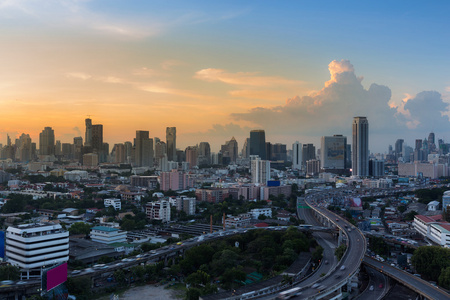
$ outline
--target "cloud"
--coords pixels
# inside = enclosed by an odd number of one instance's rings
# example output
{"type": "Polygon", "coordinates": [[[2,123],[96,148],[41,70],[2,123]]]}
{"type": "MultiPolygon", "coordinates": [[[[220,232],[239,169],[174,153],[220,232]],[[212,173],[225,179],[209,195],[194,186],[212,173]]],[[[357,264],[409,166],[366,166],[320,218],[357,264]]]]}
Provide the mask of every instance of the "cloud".
{"type": "Polygon", "coordinates": [[[86,80],[92,78],[92,76],[88,74],[81,72],[68,72],[70,73],[66,73],[66,77],[71,78],[86,80]]]}
{"type": "Polygon", "coordinates": [[[348,133],[354,116],[367,116],[371,125],[371,132],[387,130],[392,126],[396,109],[388,106],[391,95],[389,87],[373,84],[367,90],[361,85],[362,77],[356,77],[352,63],[347,60],[340,61],[334,61],[329,64],[330,78],[325,84],[323,89],[306,96],[296,96],[286,100],[285,105],[270,107],[255,107],[248,111],[231,114],[231,118],[236,121],[248,121],[258,126],[265,128],[272,133],[316,136],[340,133],[348,133]]]}
{"type": "Polygon", "coordinates": [[[76,135],[77,136],[81,136],[82,134],[81,129],[80,131],[79,127],[74,127],[72,128],[76,135]]]}
{"type": "Polygon", "coordinates": [[[435,91],[425,91],[418,93],[414,98],[408,95],[397,108],[398,112],[397,116],[399,120],[407,124],[409,129],[424,130],[432,131],[436,129],[444,128],[449,126],[449,117],[447,116],[449,105],[443,101],[441,94],[435,91]]]}
{"type": "Polygon", "coordinates": [[[207,69],[203,69],[196,72],[194,78],[210,82],[220,82],[232,85],[243,86],[263,87],[284,86],[300,85],[304,83],[302,81],[285,79],[285,78],[277,76],[258,76],[258,72],[243,72],[231,73],[222,69],[208,68],[207,69]]]}

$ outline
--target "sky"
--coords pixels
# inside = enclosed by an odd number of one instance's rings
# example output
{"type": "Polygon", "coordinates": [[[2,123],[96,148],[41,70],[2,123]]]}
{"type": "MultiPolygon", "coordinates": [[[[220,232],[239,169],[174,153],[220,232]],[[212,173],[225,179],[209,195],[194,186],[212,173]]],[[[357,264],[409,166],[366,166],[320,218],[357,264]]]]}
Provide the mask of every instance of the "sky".
{"type": "Polygon", "coordinates": [[[207,140],[215,151],[234,135],[241,148],[251,129],[265,129],[267,141],[290,145],[296,141],[315,144],[320,149],[320,137],[341,134],[351,137],[351,125],[354,116],[367,116],[370,130],[369,146],[371,151],[383,153],[401,137],[412,147],[415,139],[427,137],[429,132],[435,132],[437,138],[450,142],[449,104],[450,100],[450,17],[450,2],[445,1],[311,1],[216,1],[18,0],[0,0],[0,143],[5,144],[8,133],[13,139],[26,132],[38,144],[39,133],[48,125],[54,129],[57,140],[71,143],[76,136],[84,136],[84,119],[90,116],[94,124],[104,124],[104,141],[113,144],[133,140],[136,130],[149,130],[151,136],[165,140],[165,127],[177,127],[177,147],[181,149],[207,140]]]}

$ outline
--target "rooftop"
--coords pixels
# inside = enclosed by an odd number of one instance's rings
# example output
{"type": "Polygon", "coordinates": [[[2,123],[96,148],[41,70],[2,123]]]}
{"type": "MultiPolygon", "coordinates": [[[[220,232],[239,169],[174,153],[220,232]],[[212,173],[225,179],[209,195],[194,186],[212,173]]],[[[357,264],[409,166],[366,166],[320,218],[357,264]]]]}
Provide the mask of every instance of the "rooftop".
{"type": "Polygon", "coordinates": [[[119,229],[110,227],[102,226],[95,226],[97,227],[93,227],[92,230],[95,230],[108,232],[119,231],[119,229]]]}

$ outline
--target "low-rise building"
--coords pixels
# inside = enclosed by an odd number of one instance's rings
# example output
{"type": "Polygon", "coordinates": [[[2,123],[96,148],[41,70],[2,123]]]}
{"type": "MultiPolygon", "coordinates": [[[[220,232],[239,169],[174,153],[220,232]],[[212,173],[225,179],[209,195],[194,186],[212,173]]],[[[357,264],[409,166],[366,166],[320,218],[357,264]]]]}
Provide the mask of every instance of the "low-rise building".
{"type": "Polygon", "coordinates": [[[176,206],[178,211],[183,211],[188,215],[194,215],[196,210],[196,198],[191,198],[183,196],[179,196],[181,197],[176,198],[176,206]]]}
{"type": "Polygon", "coordinates": [[[123,231],[116,228],[114,228],[103,226],[96,226],[91,229],[91,233],[90,234],[91,240],[96,242],[105,244],[120,243],[125,243],[126,241],[127,231],[123,231]]]}
{"type": "Polygon", "coordinates": [[[121,200],[116,198],[107,198],[109,199],[104,199],[104,205],[105,207],[109,207],[111,206],[116,210],[120,210],[121,208],[121,200]]]}
{"type": "Polygon", "coordinates": [[[245,227],[249,225],[250,225],[251,217],[251,215],[249,214],[241,214],[236,217],[232,216],[225,219],[225,227],[228,228],[232,228],[245,227]]]}
{"type": "Polygon", "coordinates": [[[251,209],[250,212],[252,216],[253,219],[258,219],[260,215],[263,215],[269,218],[273,217],[272,216],[272,209],[270,208],[257,208],[255,209],[251,209]]]}

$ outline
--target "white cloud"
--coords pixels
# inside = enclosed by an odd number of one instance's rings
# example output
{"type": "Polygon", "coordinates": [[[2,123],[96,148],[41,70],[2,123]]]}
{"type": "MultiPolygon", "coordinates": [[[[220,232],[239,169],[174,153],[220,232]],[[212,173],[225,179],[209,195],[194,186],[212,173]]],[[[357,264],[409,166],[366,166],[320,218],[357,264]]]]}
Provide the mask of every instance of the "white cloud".
{"type": "Polygon", "coordinates": [[[221,82],[232,85],[245,86],[262,87],[285,86],[300,85],[303,83],[302,81],[285,79],[285,78],[277,76],[259,76],[257,72],[244,72],[230,73],[223,69],[207,68],[208,69],[203,69],[196,72],[194,78],[210,82],[221,82]]]}

